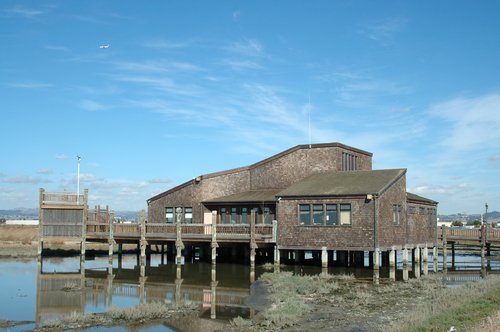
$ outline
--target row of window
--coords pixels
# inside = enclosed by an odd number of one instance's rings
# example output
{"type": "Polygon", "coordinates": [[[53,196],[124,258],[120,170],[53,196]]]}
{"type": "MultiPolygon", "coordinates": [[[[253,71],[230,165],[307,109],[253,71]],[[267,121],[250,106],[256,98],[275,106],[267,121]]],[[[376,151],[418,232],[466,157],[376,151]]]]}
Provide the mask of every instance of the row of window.
{"type": "Polygon", "coordinates": [[[273,212],[270,207],[258,208],[260,207],[220,207],[218,212],[220,217],[218,221],[222,224],[248,224],[251,216],[251,211],[253,210],[255,217],[255,223],[258,224],[262,223],[267,224],[271,224],[274,217],[273,212]]]}
{"type": "Polygon", "coordinates": [[[191,224],[192,222],[192,207],[183,207],[185,208],[179,207],[176,208],[172,207],[166,207],[165,210],[165,219],[166,223],[174,223],[176,222],[174,212],[176,209],[180,209],[180,213],[176,216],[181,220],[176,220],[182,223],[186,223],[191,224]]]}
{"type": "Polygon", "coordinates": [[[324,225],[328,226],[339,225],[351,225],[351,204],[345,203],[339,204],[299,204],[299,223],[302,225],[324,225]]]}
{"type": "MultiPolygon", "coordinates": [[[[426,215],[424,214],[432,215],[436,215],[436,209],[434,208],[427,208],[427,210],[423,207],[419,207],[418,210],[418,214],[421,215],[426,215]]],[[[409,206],[408,209],[408,213],[411,214],[416,214],[417,212],[417,208],[414,206],[409,206]]]]}
{"type": "MultiPolygon", "coordinates": [[[[262,209],[258,207],[233,207],[229,208],[225,207],[220,207],[218,210],[218,223],[225,224],[248,224],[250,219],[250,214],[253,209],[255,216],[255,222],[257,223],[272,224],[273,212],[269,207],[265,207],[262,209]]],[[[165,207],[165,223],[174,223],[178,222],[192,224],[192,207],[165,207]],[[180,209],[180,213],[176,217],[177,209],[180,209]],[[177,221],[176,218],[180,218],[177,221]]]]}

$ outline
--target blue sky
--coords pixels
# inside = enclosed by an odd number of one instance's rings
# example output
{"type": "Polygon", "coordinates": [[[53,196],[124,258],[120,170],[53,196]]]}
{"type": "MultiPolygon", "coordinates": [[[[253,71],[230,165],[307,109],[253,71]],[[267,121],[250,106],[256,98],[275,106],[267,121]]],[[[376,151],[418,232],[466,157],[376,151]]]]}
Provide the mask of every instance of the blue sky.
{"type": "Polygon", "coordinates": [[[407,168],[407,190],[440,202],[439,213],[481,213],[487,201],[491,210],[500,210],[500,1],[233,1],[1,1],[0,6],[0,94],[1,116],[0,208],[37,207],[40,186],[49,191],[76,191],[77,155],[81,156],[81,188],[89,188],[90,205],[108,205],[115,210],[135,210],[146,208],[146,199],[201,174],[248,165],[296,145],[309,143],[309,115],[311,120],[311,143],[339,142],[372,152],[374,169],[407,168]]]}

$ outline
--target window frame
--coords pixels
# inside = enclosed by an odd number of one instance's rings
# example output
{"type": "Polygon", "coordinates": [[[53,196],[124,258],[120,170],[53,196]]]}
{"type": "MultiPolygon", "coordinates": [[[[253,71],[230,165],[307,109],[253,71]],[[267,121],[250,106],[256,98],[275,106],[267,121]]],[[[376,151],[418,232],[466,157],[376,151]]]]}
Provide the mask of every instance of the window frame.
{"type": "Polygon", "coordinates": [[[297,208],[298,214],[298,224],[301,226],[325,226],[329,227],[334,226],[352,226],[352,203],[338,202],[340,203],[326,202],[321,203],[299,203],[297,208]],[[347,220],[347,222],[342,223],[342,220],[347,220]],[[342,205],[343,210],[340,209],[342,205]],[[321,207],[321,210],[318,208],[321,207]]]}
{"type": "Polygon", "coordinates": [[[183,210],[183,214],[184,218],[183,222],[187,224],[192,224],[193,222],[193,208],[191,207],[184,207],[183,210]],[[190,217],[188,219],[188,215],[189,213],[190,217]]]}
{"type": "Polygon", "coordinates": [[[174,212],[175,208],[173,207],[165,207],[165,223],[170,224],[174,224],[175,218],[174,212]],[[168,217],[169,213],[171,216],[172,217],[168,217]],[[170,209],[170,213],[169,211],[170,209]],[[170,222],[169,220],[170,218],[170,222]]]}
{"type": "Polygon", "coordinates": [[[350,203],[340,203],[339,206],[340,216],[339,225],[342,226],[348,225],[352,225],[352,204],[350,203]],[[347,214],[344,212],[348,212],[348,223],[343,223],[343,216],[347,214]],[[348,207],[348,209],[344,209],[343,211],[343,207],[348,207]]]}

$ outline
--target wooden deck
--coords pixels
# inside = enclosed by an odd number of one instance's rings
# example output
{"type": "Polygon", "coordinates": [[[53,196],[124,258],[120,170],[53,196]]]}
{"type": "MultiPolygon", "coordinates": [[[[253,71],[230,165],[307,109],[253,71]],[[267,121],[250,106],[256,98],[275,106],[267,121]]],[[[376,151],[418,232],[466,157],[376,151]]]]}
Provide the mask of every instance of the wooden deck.
{"type": "Polygon", "coordinates": [[[252,241],[266,243],[274,243],[276,238],[276,227],[272,225],[233,225],[219,224],[215,225],[211,224],[177,224],[137,223],[127,224],[114,222],[109,224],[93,222],[87,222],[86,227],[86,241],[106,242],[111,239],[117,242],[136,242],[143,239],[150,243],[155,243],[181,240],[184,242],[213,242],[214,238],[218,242],[248,242],[252,241]]]}
{"type": "Polygon", "coordinates": [[[500,229],[496,228],[492,228],[488,226],[484,225],[480,228],[468,229],[457,228],[441,227],[438,234],[438,238],[441,244],[452,243],[465,244],[490,245],[488,244],[500,245],[500,229]]]}

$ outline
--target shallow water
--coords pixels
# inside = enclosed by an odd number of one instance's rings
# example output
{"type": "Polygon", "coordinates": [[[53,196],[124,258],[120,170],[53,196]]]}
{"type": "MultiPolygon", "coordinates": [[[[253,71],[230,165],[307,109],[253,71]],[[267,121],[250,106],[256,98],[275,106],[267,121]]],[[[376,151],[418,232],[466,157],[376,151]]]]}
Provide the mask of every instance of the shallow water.
{"type": "MultiPolygon", "coordinates": [[[[80,257],[44,257],[40,265],[36,259],[24,260],[4,259],[0,261],[0,282],[2,286],[0,301],[0,320],[31,321],[35,323],[11,328],[8,331],[25,331],[43,323],[46,319],[52,319],[73,313],[90,313],[107,311],[110,306],[125,308],[139,304],[158,301],[178,304],[185,303],[194,304],[199,308],[201,318],[216,322],[224,322],[238,316],[249,318],[256,314],[256,310],[248,306],[246,300],[251,293],[251,285],[266,270],[258,265],[254,271],[246,264],[224,264],[218,263],[215,267],[208,263],[198,262],[188,262],[182,266],[167,262],[161,255],[152,255],[148,266],[140,268],[135,255],[124,255],[120,261],[115,257],[113,265],[109,266],[107,257],[97,257],[80,265],[80,257]]],[[[449,256],[446,278],[450,285],[457,285],[467,281],[477,280],[486,274],[500,273],[500,256],[481,262],[480,256],[469,254],[457,254],[454,261],[449,256]]],[[[311,264],[301,266],[281,266],[280,271],[291,271],[297,274],[313,274],[325,272],[333,274],[347,273],[354,274],[356,278],[370,282],[373,278],[373,271],[369,268],[350,268],[330,267],[326,270],[311,264]]],[[[84,331],[172,331],[176,329],[156,324],[157,325],[135,327],[91,328],[84,331]]],[[[404,272],[402,264],[402,257],[399,255],[397,267],[393,276],[396,280],[403,280],[406,272],[411,279],[418,273],[416,269],[404,272]]],[[[391,270],[382,268],[379,275],[380,281],[385,283],[391,276],[391,270]]],[[[432,257],[430,255],[428,271],[433,271],[432,257]]],[[[439,258],[438,270],[442,271],[442,257],[439,258]]]]}

